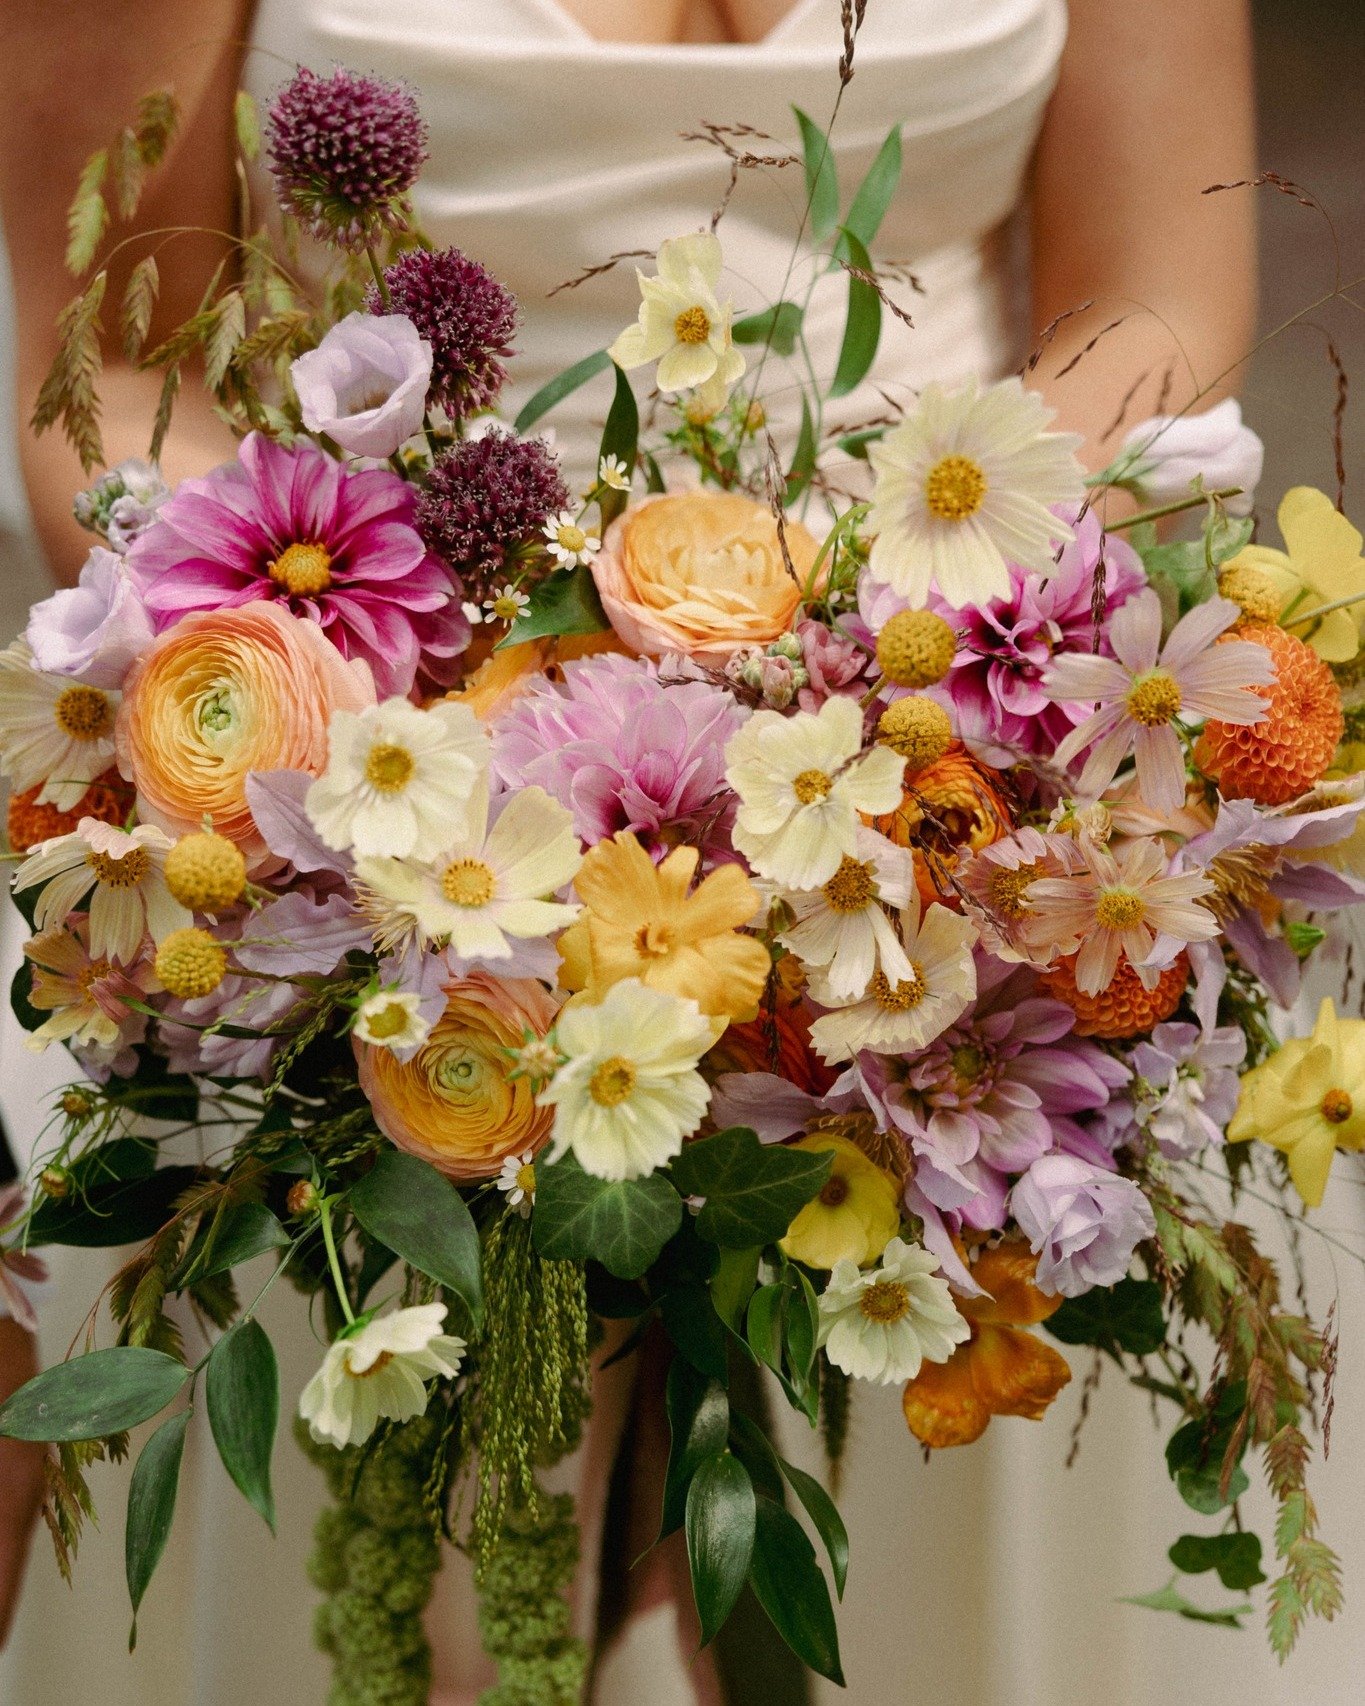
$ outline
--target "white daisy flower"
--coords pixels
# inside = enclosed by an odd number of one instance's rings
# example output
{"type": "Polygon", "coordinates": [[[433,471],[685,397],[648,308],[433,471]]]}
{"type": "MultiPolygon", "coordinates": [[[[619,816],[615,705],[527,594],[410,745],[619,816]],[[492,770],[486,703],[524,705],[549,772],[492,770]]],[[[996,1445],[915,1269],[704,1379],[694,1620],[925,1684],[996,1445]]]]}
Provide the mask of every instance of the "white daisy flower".
{"type": "Polygon", "coordinates": [[[114,728],[120,695],[35,669],[28,644],[19,639],[0,653],[0,772],[16,793],[43,784],[36,801],[65,811],[75,808],[91,783],[115,762],[114,728]]]}
{"type": "Polygon", "coordinates": [[[923,1049],[959,1017],[976,995],[976,970],[972,951],[979,935],[974,925],[964,917],[935,902],[920,920],[915,892],[902,917],[903,956],[909,961],[910,976],[898,979],[882,965],[873,973],[864,995],[842,1001],[825,976],[815,972],[810,978],[810,994],[819,1005],[829,1009],[812,1024],[811,1040],[827,1062],[847,1060],[864,1050],[893,1056],[923,1049]]]}
{"type": "Polygon", "coordinates": [[[555,560],[558,567],[567,569],[588,563],[600,548],[601,542],[597,535],[584,529],[573,511],[566,508],[556,516],[549,518],[544,525],[543,530],[548,552],[555,560]]]}
{"type": "Polygon", "coordinates": [[[862,755],[863,715],[856,700],[838,694],[826,700],[818,712],[789,716],[761,709],[727,742],[726,779],[741,800],[731,840],[758,874],[795,889],[812,889],[834,878],[844,857],[856,855],[859,815],[891,812],[902,800],[904,762],[891,748],[879,745],[862,755]]]}
{"type": "Polygon", "coordinates": [[[543,899],[571,881],[583,860],[570,812],[538,787],[528,787],[506,798],[490,830],[487,789],[469,805],[466,836],[447,844],[434,859],[421,863],[389,858],[358,858],[355,874],[376,899],[380,946],[394,948],[415,938],[422,946],[448,944],[460,958],[506,959],[514,952],[508,938],[540,938],[574,921],[580,908],[543,899]]]}
{"type": "Polygon", "coordinates": [[[743,353],[733,345],[731,331],[733,304],[719,302],[716,295],[723,264],[721,244],[712,232],[702,232],[664,241],[657,254],[657,275],[649,278],[636,269],[642,300],[637,323],[623,331],[607,353],[625,371],[657,361],[656,384],[661,393],[670,394],[712,383],[728,392],[747,367],[743,353]]]}
{"type": "Polygon", "coordinates": [[[436,1376],[452,1378],[460,1368],[466,1342],[440,1331],[447,1312],[441,1303],[399,1309],[383,1318],[363,1319],[344,1331],[327,1352],[321,1367],[304,1388],[298,1408],[315,1441],[331,1443],[339,1449],[366,1441],[382,1418],[402,1423],[424,1413],[427,1406],[426,1382],[436,1376]]]}
{"type": "Polygon", "coordinates": [[[494,1183],[506,1198],[508,1205],[525,1218],[529,1216],[534,1205],[536,1185],[535,1174],[535,1152],[528,1149],[519,1156],[513,1155],[505,1158],[494,1183]]]}
{"type": "Polygon", "coordinates": [[[422,997],[415,992],[388,989],[369,997],[358,1005],[352,1033],[364,1043],[397,1051],[415,1049],[425,1041],[432,1025],[421,1013],[422,997]]]}
{"type": "Polygon", "coordinates": [[[337,712],[330,723],[328,769],[310,787],[305,799],[306,813],[325,845],[336,850],[352,849],[360,856],[433,859],[455,835],[465,834],[472,803],[483,784],[489,757],[489,743],[473,711],[465,704],[442,700],[423,710],[396,696],[357,713],[337,712]]]}
{"type": "Polygon", "coordinates": [[[877,478],[866,529],[873,538],[868,573],[917,607],[925,605],[932,584],[952,606],[979,605],[1010,592],[1009,562],[1046,576],[1052,572],[1054,547],[1072,538],[1073,528],[1053,515],[1049,506],[1082,500],[1085,477],[1075,454],[1082,441],[1078,435],[1044,431],[1055,412],[1013,377],[982,389],[975,378],[951,393],[932,383],[921,392],[918,409],[867,451],[877,478]]]}
{"type": "Polygon", "coordinates": [[[809,967],[824,968],[824,979],[831,992],[842,999],[863,996],[879,964],[892,983],[910,979],[913,971],[885,907],[903,910],[914,888],[913,856],[863,824],[857,825],[855,853],[844,856],[834,875],[819,888],[811,890],[779,889],[778,896],[794,916],[793,926],[780,932],[777,939],[809,967]]]}
{"type": "Polygon", "coordinates": [[[622,459],[614,455],[605,455],[600,459],[598,473],[599,484],[613,490],[622,491],[629,491],[631,484],[630,472],[622,459]]]}
{"type": "Polygon", "coordinates": [[[717,1036],[716,1024],[701,1014],[696,1002],[649,987],[632,977],[614,984],[600,1004],[571,1003],[562,1010],[556,1026],[556,1043],[567,1058],[537,1101],[556,1107],[550,1161],[571,1149],[586,1172],[610,1181],[646,1176],[679,1154],[684,1138],[697,1129],[708,1105],[709,1089],[696,1067],[717,1036]]]}
{"type": "Polygon", "coordinates": [[[175,931],[192,925],[192,912],[174,899],[166,883],[164,864],[175,842],[156,826],[142,824],[128,833],[92,817],[84,817],[74,832],[42,842],[18,868],[12,885],[17,891],[42,885],[33,916],[38,933],[61,925],[94,884],[88,904],[89,951],[93,959],[117,960],[128,966],[137,958],[146,932],[158,943],[175,931]]]}
{"type": "Polygon", "coordinates": [[[936,1274],[938,1258],[898,1237],[888,1242],[877,1270],[862,1273],[850,1260],[839,1260],[819,1301],[819,1341],[833,1365],[852,1377],[882,1384],[896,1384],[916,1377],[924,1361],[944,1363],[970,1335],[970,1325],[954,1305],[947,1281],[936,1274]]]}

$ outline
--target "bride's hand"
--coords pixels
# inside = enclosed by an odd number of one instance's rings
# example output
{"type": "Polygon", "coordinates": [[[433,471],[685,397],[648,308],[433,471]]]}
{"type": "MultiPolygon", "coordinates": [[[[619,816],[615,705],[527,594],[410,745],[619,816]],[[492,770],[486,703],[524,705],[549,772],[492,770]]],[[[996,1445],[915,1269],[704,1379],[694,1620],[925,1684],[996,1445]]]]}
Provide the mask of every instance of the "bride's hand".
{"type": "MultiPolygon", "coordinates": [[[[41,1501],[43,1447],[0,1438],[0,1648],[5,1644],[13,1614],[32,1532],[41,1501]]],[[[0,1401],[8,1396],[37,1371],[36,1349],[32,1337],[13,1320],[0,1318],[0,1401]]]]}

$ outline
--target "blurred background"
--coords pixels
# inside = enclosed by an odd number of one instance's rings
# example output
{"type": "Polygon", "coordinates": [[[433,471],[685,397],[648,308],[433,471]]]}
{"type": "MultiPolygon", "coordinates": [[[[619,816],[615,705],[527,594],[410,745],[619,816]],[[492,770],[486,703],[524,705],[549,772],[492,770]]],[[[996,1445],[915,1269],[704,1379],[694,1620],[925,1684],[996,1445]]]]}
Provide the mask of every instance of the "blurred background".
{"type": "MultiPolygon", "coordinates": [[[[1119,1604],[1113,1596],[1157,1588],[1168,1574],[1163,1549],[1179,1530],[1180,1505],[1168,1488],[1154,1499],[1115,1471],[1115,1450],[1155,1457],[1157,1447],[1135,1394],[1107,1381],[1095,1404],[1093,1445],[1085,1441],[1060,1501],[1054,1491],[1082,1373],[1044,1431],[1015,1423],[1018,1452],[1006,1473],[970,1452],[947,1454],[926,1473],[910,1450],[894,1399],[866,1404],[854,1432],[848,1464],[849,1504],[874,1509],[894,1464],[902,1465],[905,1520],[853,1538],[857,1572],[840,1620],[850,1666],[849,1691],[819,1690],[821,1705],[909,1706],[919,1692],[891,1657],[906,1650],[906,1620],[915,1625],[916,1673],[940,1681],[932,1697],[954,1706],[942,1679],[956,1676],[963,1697],[1032,1706],[1060,1657],[1076,1678],[1073,1699],[1131,1706],[1191,1700],[1189,1678],[1198,1677],[1200,1706],[1236,1706],[1247,1647],[1261,1648],[1254,1667],[1275,1673],[1257,1628],[1237,1637],[1119,1604]],[[966,1536],[914,1529],[914,1492],[924,1472],[960,1491],[964,1507],[993,1499],[1008,1505],[1013,1546],[971,1568],[966,1536]],[[1131,1572],[1121,1584],[1087,1578],[1086,1537],[1100,1514],[1131,1542],[1131,1572]],[[1029,1583],[1036,1549],[1068,1549],[1072,1598],[1044,1604],[1029,1583]],[[972,1577],[971,1603],[946,1602],[941,1576],[972,1577]]],[[[1266,492],[1305,482],[1335,493],[1332,421],[1338,381],[1328,346],[1334,346],[1352,383],[1344,416],[1345,491],[1357,522],[1365,515],[1365,289],[1304,313],[1339,282],[1365,273],[1365,0],[1256,0],[1262,167],[1304,187],[1328,216],[1271,187],[1225,192],[1255,195],[1261,222],[1262,338],[1243,388],[1246,415],[1267,442],[1266,492]]],[[[119,1497],[106,1480],[107,1527],[88,1544],[72,1599],[60,1584],[41,1534],[15,1643],[33,1652],[80,1625],[81,1662],[61,1667],[81,1696],[149,1706],[192,1706],[194,1679],[157,1670],[159,1613],[149,1598],[137,1670],[120,1656],[127,1616],[118,1593],[94,1594],[89,1577],[122,1574],[119,1497]]],[[[1365,1282],[1355,1263],[1313,1261],[1315,1292],[1325,1301],[1339,1285],[1342,1336],[1354,1354],[1343,1357],[1335,1450],[1316,1487],[1347,1569],[1349,1618],[1365,1603],[1365,1535],[1348,1502],[1360,1483],[1345,1474],[1365,1445],[1365,1282]]],[[[28,604],[47,589],[29,534],[12,434],[0,430],[0,643],[19,628],[28,604]]],[[[1346,1706],[1360,1698],[1360,1680],[1345,1665],[1345,1629],[1314,1626],[1283,1677],[1281,1698],[1290,1706],[1346,1706]]],[[[242,1643],[244,1693],[264,1703],[321,1699],[320,1663],[308,1649],[305,1612],[299,1618],[300,1646],[265,1678],[248,1680],[250,1631],[231,1631],[228,1651],[242,1643]]],[[[298,1476],[283,1489],[280,1546],[295,1553],[299,1598],[312,1601],[301,1570],[315,1490],[298,1476]]],[[[266,1538],[232,1535],[217,1554],[191,1550],[188,1522],[178,1533],[163,1569],[212,1573],[266,1538]]],[[[0,264],[0,420],[26,421],[33,400],[13,397],[7,275],[0,264]]],[[[1330,1197],[1327,1216],[1358,1243],[1363,1205],[1359,1188],[1330,1197]]],[[[58,1354],[67,1323],[59,1307],[48,1352],[58,1354]]],[[[758,1686],[752,1706],[794,1706],[758,1686]]],[[[83,1276],[73,1275],[68,1297],[89,1295],[83,1276]]],[[[7,1693],[0,1664],[0,1695],[8,1706],[27,1706],[7,1693]]],[[[224,1632],[200,1630],[207,1647],[223,1642],[224,1632]]],[[[246,1526],[254,1520],[242,1505],[229,1520],[246,1526]]],[[[269,1326],[289,1338],[280,1312],[269,1326]]],[[[673,1706],[651,1689],[651,1706],[673,1706]]]]}

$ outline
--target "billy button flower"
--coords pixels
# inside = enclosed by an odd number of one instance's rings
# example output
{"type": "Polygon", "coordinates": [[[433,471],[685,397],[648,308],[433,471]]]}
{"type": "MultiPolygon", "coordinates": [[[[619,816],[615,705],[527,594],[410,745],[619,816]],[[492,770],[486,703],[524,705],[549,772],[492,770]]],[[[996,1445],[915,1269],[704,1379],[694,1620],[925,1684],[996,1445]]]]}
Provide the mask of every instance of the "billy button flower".
{"type": "Polygon", "coordinates": [[[166,991],[177,999],[192,1000],[205,997],[218,988],[227,972],[227,954],[221,943],[205,930],[193,926],[173,931],[158,946],[154,964],[156,976],[166,991]]]}
{"type": "Polygon", "coordinates": [[[241,899],[247,880],[245,857],[235,844],[210,829],[183,835],[167,854],[165,872],[167,886],[175,899],[192,912],[217,914],[241,899]]]}
{"type": "Polygon", "coordinates": [[[894,686],[919,690],[936,684],[948,674],[956,654],[958,639],[944,617],[923,609],[898,611],[889,618],[876,639],[876,658],[883,677],[894,686]]]}

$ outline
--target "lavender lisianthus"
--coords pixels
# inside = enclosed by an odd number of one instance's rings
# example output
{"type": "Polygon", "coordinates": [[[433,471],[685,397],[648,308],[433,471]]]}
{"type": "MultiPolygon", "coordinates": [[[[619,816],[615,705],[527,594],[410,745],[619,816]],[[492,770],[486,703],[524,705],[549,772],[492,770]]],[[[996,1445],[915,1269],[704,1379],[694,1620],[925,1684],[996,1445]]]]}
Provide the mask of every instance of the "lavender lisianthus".
{"type": "Polygon", "coordinates": [[[1010,1211],[1039,1258],[1035,1280],[1042,1291],[1074,1298],[1095,1286],[1112,1286],[1126,1275],[1136,1245],[1155,1234],[1155,1219],[1151,1205],[1133,1180],[1067,1153],[1053,1152],[1037,1159],[1010,1193],[1010,1211]]]}
{"type": "Polygon", "coordinates": [[[117,690],[135,661],[151,643],[156,628],[122,556],[101,547],[93,547],[82,567],[76,587],[63,588],[32,607],[25,636],[37,668],[51,674],[72,676],[100,689],[117,690]]]}
{"type": "Polygon", "coordinates": [[[253,433],[240,444],[238,460],[180,485],[127,557],[128,569],[160,631],[190,611],[240,606],[257,599],[280,600],[296,615],[317,623],[343,656],[368,662],[380,696],[408,694],[419,672],[442,681],[468,642],[470,628],[460,606],[460,584],[427,549],[414,525],[416,496],[409,484],[384,468],[350,472],[313,445],[301,444],[291,449],[253,433]]]}
{"type": "Polygon", "coordinates": [[[1133,1068],[1142,1090],[1136,1105],[1139,1126],[1151,1136],[1164,1156],[1180,1160],[1223,1141],[1223,1134],[1237,1106],[1240,1088],[1238,1069],[1245,1059],[1247,1040],[1243,1032],[1235,1026],[1218,1027],[1206,1035],[1194,1024],[1168,1021],[1155,1027],[1150,1039],[1137,1044],[1132,1053],[1133,1068]]]}
{"type": "Polygon", "coordinates": [[[416,249],[402,256],[384,271],[387,303],[373,287],[366,297],[371,313],[390,312],[408,317],[432,350],[431,394],[454,418],[463,419],[491,406],[505,381],[504,360],[510,356],[518,315],[516,299],[486,268],[454,248],[437,251],[416,249]]]}
{"type": "Polygon", "coordinates": [[[1251,515],[1255,500],[1255,491],[1263,470],[1264,448],[1259,436],[1243,422],[1240,403],[1232,397],[1201,413],[1156,416],[1135,426],[1124,440],[1123,453],[1134,464],[1127,476],[1140,490],[1145,502],[1156,504],[1188,498],[1197,478],[1205,491],[1238,487],[1239,494],[1223,500],[1228,513],[1237,516],[1251,515]]]}
{"type": "Polygon", "coordinates": [[[312,433],[324,433],[349,454],[380,459],[388,457],[422,428],[432,368],[432,351],[410,320],[401,314],[377,316],[355,311],[330,329],[317,347],[297,357],[290,368],[305,427],[312,433]]]}
{"type": "Polygon", "coordinates": [[[104,537],[110,549],[119,553],[126,552],[138,536],[151,524],[160,505],[171,493],[157,466],[139,459],[128,459],[102,475],[90,486],[78,494],[73,504],[73,514],[81,526],[104,537]]]}

